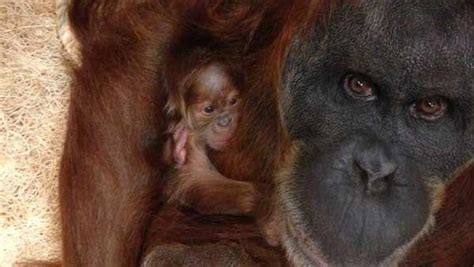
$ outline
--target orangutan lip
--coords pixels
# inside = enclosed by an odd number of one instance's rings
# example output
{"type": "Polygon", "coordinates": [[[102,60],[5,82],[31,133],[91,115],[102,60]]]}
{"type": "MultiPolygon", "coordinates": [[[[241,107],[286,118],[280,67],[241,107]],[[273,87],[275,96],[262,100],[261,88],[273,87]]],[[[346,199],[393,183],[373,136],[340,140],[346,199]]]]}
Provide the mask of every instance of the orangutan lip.
{"type": "Polygon", "coordinates": [[[298,229],[296,227],[291,221],[291,220],[288,216],[285,225],[289,235],[287,234],[286,238],[290,239],[295,246],[298,251],[302,253],[305,258],[309,259],[314,266],[323,267],[329,266],[323,259],[317,256],[319,254],[312,241],[307,238],[305,233],[298,229]]]}

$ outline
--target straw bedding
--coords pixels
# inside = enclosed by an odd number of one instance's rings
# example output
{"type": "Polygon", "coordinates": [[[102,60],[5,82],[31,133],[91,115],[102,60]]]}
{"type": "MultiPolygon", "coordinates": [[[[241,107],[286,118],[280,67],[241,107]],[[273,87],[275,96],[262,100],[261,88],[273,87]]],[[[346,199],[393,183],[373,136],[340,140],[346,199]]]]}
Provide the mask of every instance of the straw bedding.
{"type": "Polygon", "coordinates": [[[55,6],[54,0],[0,0],[0,266],[11,266],[13,262],[29,260],[56,260],[60,258],[60,244],[58,206],[57,177],[60,155],[63,143],[67,111],[69,78],[63,58],[61,44],[57,36],[55,6]]]}

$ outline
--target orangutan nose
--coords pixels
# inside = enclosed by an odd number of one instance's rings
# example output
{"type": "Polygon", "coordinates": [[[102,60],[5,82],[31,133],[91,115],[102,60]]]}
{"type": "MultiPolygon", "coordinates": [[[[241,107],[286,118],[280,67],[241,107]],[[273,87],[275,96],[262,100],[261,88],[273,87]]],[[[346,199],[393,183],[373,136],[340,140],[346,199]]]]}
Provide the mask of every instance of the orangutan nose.
{"type": "Polygon", "coordinates": [[[232,117],[230,116],[223,116],[219,118],[218,117],[217,124],[221,127],[225,127],[229,126],[229,125],[232,121],[232,117]]]}
{"type": "Polygon", "coordinates": [[[365,184],[367,192],[371,194],[385,191],[397,168],[397,165],[390,152],[384,144],[372,140],[372,141],[366,143],[355,152],[355,163],[359,170],[359,177],[364,185],[365,184]]]}

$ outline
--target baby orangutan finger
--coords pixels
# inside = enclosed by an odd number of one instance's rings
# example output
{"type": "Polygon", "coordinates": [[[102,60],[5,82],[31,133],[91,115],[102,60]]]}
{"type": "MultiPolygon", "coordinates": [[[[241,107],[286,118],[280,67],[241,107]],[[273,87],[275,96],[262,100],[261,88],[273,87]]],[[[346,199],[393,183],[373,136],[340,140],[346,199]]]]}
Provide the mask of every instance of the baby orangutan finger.
{"type": "Polygon", "coordinates": [[[175,145],[173,152],[173,158],[175,162],[176,165],[180,166],[184,164],[186,160],[186,148],[185,148],[188,138],[188,134],[189,136],[187,129],[184,127],[180,127],[173,135],[173,137],[175,145]]]}

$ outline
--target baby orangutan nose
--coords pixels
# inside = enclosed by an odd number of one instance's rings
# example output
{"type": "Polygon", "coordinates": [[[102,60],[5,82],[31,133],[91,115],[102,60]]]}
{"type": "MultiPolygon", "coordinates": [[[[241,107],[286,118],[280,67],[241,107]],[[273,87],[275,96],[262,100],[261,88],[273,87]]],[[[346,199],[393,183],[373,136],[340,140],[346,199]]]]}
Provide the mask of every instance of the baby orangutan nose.
{"type": "Polygon", "coordinates": [[[388,189],[389,184],[395,173],[397,166],[390,152],[385,145],[377,141],[371,141],[371,142],[363,144],[354,154],[355,175],[365,187],[366,193],[370,195],[383,192],[388,189]]]}
{"type": "Polygon", "coordinates": [[[217,119],[217,124],[221,127],[227,127],[232,121],[232,117],[228,115],[224,115],[226,116],[221,116],[221,117],[217,119]]]}

